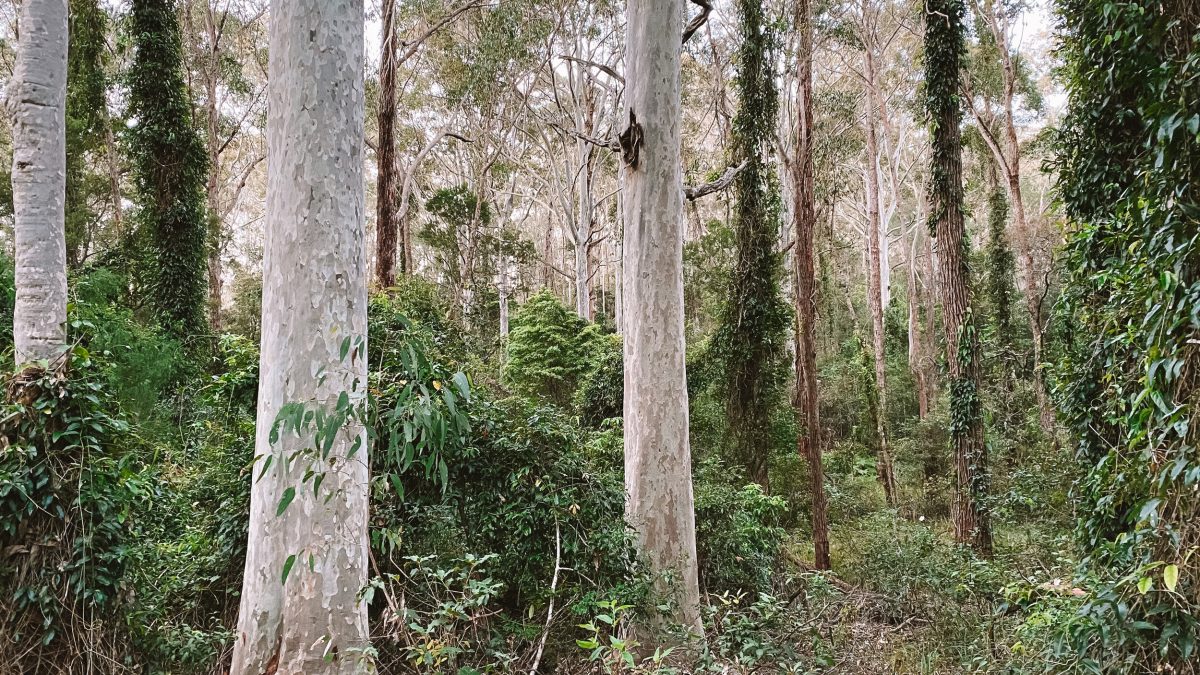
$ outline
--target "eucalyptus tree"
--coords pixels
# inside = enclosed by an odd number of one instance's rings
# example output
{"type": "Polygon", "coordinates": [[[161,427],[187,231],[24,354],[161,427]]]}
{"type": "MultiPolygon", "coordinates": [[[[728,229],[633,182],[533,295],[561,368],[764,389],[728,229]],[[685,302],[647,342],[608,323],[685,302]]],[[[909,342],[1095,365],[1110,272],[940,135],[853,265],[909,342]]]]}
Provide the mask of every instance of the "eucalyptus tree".
{"type": "Polygon", "coordinates": [[[362,0],[273,0],[271,4],[268,101],[268,177],[261,363],[249,538],[232,673],[357,673],[369,670],[367,611],[358,594],[367,582],[368,465],[364,427],[345,411],[362,398],[366,380],[365,343],[367,302],[363,178],[364,84],[364,13],[362,0]],[[326,425],[276,424],[283,410],[304,410],[326,425]]]}
{"type": "Polygon", "coordinates": [[[182,12],[185,43],[184,60],[187,66],[189,87],[196,95],[193,120],[202,131],[208,167],[203,190],[208,228],[207,252],[208,316],[213,331],[221,330],[226,249],[232,237],[231,219],[238,216],[246,186],[260,171],[265,153],[260,120],[265,116],[265,52],[258,43],[264,37],[266,0],[247,0],[219,3],[208,0],[186,0],[182,12]]]}
{"type": "Polygon", "coordinates": [[[970,243],[964,228],[960,80],[965,43],[963,30],[964,0],[929,0],[925,10],[925,57],[926,107],[931,139],[931,156],[929,193],[931,234],[936,240],[950,395],[950,430],[956,473],[953,515],[955,540],[972,545],[982,555],[991,555],[992,541],[989,514],[985,504],[988,481],[987,454],[983,436],[978,338],[972,306],[970,243]]]}
{"type": "Polygon", "coordinates": [[[797,437],[798,452],[808,460],[812,503],[811,512],[815,567],[822,570],[831,569],[827,507],[821,439],[816,359],[816,281],[814,261],[814,241],[817,224],[815,201],[813,98],[813,65],[814,33],[811,0],[800,0],[796,3],[794,25],[799,37],[796,67],[796,109],[794,153],[790,160],[792,175],[795,252],[793,257],[795,284],[795,366],[796,388],[795,397],[796,417],[803,430],[797,437]]]}
{"type": "Polygon", "coordinates": [[[137,207],[139,240],[148,243],[148,273],[151,304],[159,320],[175,336],[184,340],[207,332],[206,320],[208,227],[204,203],[204,191],[208,168],[203,141],[192,124],[193,112],[184,77],[181,34],[177,3],[173,0],[133,0],[128,27],[135,53],[128,74],[130,116],[135,120],[129,146],[134,168],[134,196],[137,207]]]}
{"type": "Polygon", "coordinates": [[[699,633],[701,629],[690,452],[683,301],[683,199],[680,148],[681,95],[679,22],[683,12],[683,0],[629,0],[627,5],[625,95],[621,139],[624,188],[623,300],[624,304],[624,425],[626,516],[636,533],[637,543],[655,573],[673,578],[664,589],[671,594],[674,621],[699,633]]]}
{"type": "Polygon", "coordinates": [[[67,295],[65,225],[66,160],[66,101],[68,46],[68,8],[66,0],[25,0],[21,7],[16,65],[8,88],[7,101],[13,122],[13,160],[12,179],[14,212],[15,270],[14,346],[17,365],[55,357],[65,346],[67,295]]]}
{"type": "Polygon", "coordinates": [[[741,41],[738,54],[739,69],[737,79],[739,106],[733,121],[733,161],[746,164],[735,181],[736,210],[734,218],[735,258],[721,324],[712,340],[725,371],[726,403],[733,454],[743,462],[749,478],[768,488],[768,453],[770,449],[770,407],[777,396],[789,317],[780,292],[781,261],[777,249],[779,234],[779,187],[771,159],[774,132],[779,111],[773,57],[775,35],[762,4],[756,0],[744,0],[736,3],[741,41]]]}
{"type": "Polygon", "coordinates": [[[977,105],[971,90],[965,98],[977,120],[980,133],[1002,175],[999,182],[1003,188],[1011,217],[1013,237],[1027,319],[1032,336],[1034,365],[1033,378],[1042,429],[1047,435],[1054,431],[1054,411],[1047,392],[1042,368],[1044,335],[1043,298],[1038,281],[1033,251],[1034,228],[1027,214],[1022,192],[1022,153],[1016,127],[1016,111],[1017,97],[1023,94],[1036,105],[1040,95],[1030,80],[1026,65],[1013,43],[1013,33],[1019,18],[1020,4],[1001,0],[972,0],[973,9],[988,48],[980,55],[994,58],[1000,66],[996,86],[1000,111],[998,122],[1000,133],[995,132],[982,102],[977,105]]]}

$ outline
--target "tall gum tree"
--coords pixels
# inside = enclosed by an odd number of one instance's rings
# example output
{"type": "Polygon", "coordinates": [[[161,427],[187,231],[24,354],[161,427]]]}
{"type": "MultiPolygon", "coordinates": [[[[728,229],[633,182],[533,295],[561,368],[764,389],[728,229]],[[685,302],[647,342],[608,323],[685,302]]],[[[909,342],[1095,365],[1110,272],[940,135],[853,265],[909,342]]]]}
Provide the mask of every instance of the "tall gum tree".
{"type": "Polygon", "coordinates": [[[811,515],[814,545],[814,567],[824,570],[831,568],[827,509],[822,453],[816,363],[816,282],[814,260],[814,236],[816,228],[813,121],[813,98],[812,66],[814,42],[811,1],[799,0],[796,4],[795,27],[799,34],[799,46],[797,54],[795,154],[790,163],[793,183],[795,254],[793,258],[795,281],[795,371],[796,381],[795,404],[797,420],[804,431],[797,436],[798,451],[808,462],[812,504],[811,515]]]}
{"type": "Polygon", "coordinates": [[[272,445],[272,430],[279,411],[289,404],[330,410],[344,393],[352,400],[360,396],[366,381],[365,345],[367,297],[362,170],[364,111],[364,13],[362,0],[272,0],[268,97],[268,173],[260,387],[248,549],[232,672],[330,674],[367,672],[363,650],[368,644],[367,610],[357,596],[367,580],[368,467],[363,427],[350,423],[339,430],[326,459],[307,459],[314,444],[312,432],[284,433],[272,445]],[[318,487],[303,477],[310,469],[324,476],[318,487]],[[287,459],[300,450],[300,459],[287,459]]]}
{"type": "Polygon", "coordinates": [[[743,462],[749,479],[769,488],[770,410],[777,397],[779,382],[785,379],[784,352],[789,319],[780,290],[782,267],[778,248],[779,230],[778,180],[769,159],[779,113],[773,54],[775,32],[759,0],[741,0],[736,4],[741,42],[738,53],[739,70],[737,80],[739,107],[732,124],[733,160],[743,167],[734,181],[737,204],[734,216],[735,257],[722,322],[713,340],[719,358],[724,361],[727,413],[733,454],[743,462]]]}
{"type": "Polygon", "coordinates": [[[1041,427],[1047,435],[1053,435],[1055,415],[1046,387],[1042,368],[1044,335],[1043,298],[1039,290],[1033,252],[1033,230],[1026,212],[1021,189],[1021,152],[1015,123],[1015,100],[1019,83],[1018,63],[1012,42],[1012,32],[1017,18],[1014,14],[1017,10],[991,0],[972,0],[974,9],[991,34],[1001,64],[1001,120],[1002,138],[997,139],[970,95],[966,99],[979,123],[979,129],[1002,174],[1001,182],[1009,203],[1022,292],[1032,338],[1034,363],[1033,376],[1041,427]]]}
{"type": "Polygon", "coordinates": [[[65,111],[67,70],[68,15],[67,0],[25,0],[21,7],[17,58],[6,101],[13,121],[13,158],[12,179],[14,212],[15,270],[14,346],[17,365],[54,357],[65,345],[67,291],[65,225],[66,157],[65,111]]]}
{"type": "Polygon", "coordinates": [[[983,502],[987,492],[987,455],[983,437],[977,333],[972,308],[969,241],[964,227],[961,134],[962,109],[959,86],[964,48],[963,26],[964,0],[928,0],[925,11],[926,107],[932,142],[929,191],[931,235],[936,239],[950,394],[950,432],[956,470],[953,510],[955,540],[973,546],[981,555],[991,555],[992,543],[989,515],[983,502]]]}
{"type": "Polygon", "coordinates": [[[655,572],[673,577],[666,589],[672,596],[675,615],[668,618],[699,633],[701,629],[688,418],[683,301],[683,203],[681,153],[680,34],[684,0],[629,0],[627,7],[625,117],[628,124],[621,137],[624,172],[624,421],[626,515],[636,533],[638,546],[655,572]]]}

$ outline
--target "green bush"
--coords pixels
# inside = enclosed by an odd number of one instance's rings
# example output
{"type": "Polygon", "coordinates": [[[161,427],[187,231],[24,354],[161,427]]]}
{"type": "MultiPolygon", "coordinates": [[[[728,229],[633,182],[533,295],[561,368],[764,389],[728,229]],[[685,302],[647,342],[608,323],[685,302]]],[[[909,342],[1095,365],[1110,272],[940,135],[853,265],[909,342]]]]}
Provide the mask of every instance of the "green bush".
{"type": "Polygon", "coordinates": [[[620,418],[623,414],[624,377],[622,343],[619,336],[611,335],[597,341],[593,367],[583,380],[575,395],[575,407],[583,424],[592,427],[598,427],[607,419],[620,418]]]}
{"type": "Polygon", "coordinates": [[[9,380],[10,402],[5,403],[0,428],[0,593],[8,608],[0,617],[0,659],[29,673],[51,664],[80,663],[84,653],[94,650],[109,658],[123,658],[124,635],[120,632],[117,610],[126,591],[125,574],[131,537],[129,528],[134,502],[152,488],[138,473],[128,427],[106,383],[103,368],[82,348],[76,348],[70,359],[53,372],[30,367],[9,380]]]}
{"type": "Polygon", "coordinates": [[[565,408],[569,405],[579,383],[593,367],[601,338],[600,328],[579,317],[566,307],[548,289],[536,294],[523,304],[516,313],[507,344],[504,380],[515,392],[565,408]]]}
{"type": "Polygon", "coordinates": [[[754,483],[737,486],[729,482],[726,469],[719,461],[711,460],[698,467],[695,483],[695,513],[697,532],[697,553],[703,585],[709,592],[770,589],[773,572],[777,567],[785,531],[778,523],[786,510],[786,502],[782,497],[766,495],[760,486],[754,483]]]}

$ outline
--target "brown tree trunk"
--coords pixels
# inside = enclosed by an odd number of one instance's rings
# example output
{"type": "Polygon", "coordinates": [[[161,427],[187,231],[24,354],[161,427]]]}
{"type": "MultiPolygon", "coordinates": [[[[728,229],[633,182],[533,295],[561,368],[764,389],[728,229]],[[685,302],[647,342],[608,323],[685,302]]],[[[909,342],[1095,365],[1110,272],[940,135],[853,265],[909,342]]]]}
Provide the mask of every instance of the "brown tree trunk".
{"type": "Polygon", "coordinates": [[[221,142],[219,136],[220,107],[217,99],[221,33],[211,4],[206,3],[204,19],[208,45],[208,62],[204,68],[206,94],[207,146],[209,165],[206,188],[206,201],[209,223],[209,237],[207,263],[209,294],[209,318],[211,330],[220,333],[222,326],[221,312],[223,283],[221,255],[222,251],[223,233],[219,204],[220,194],[220,152],[221,142]]]}
{"type": "Polygon", "coordinates": [[[989,513],[981,502],[987,491],[987,460],[979,398],[980,384],[977,335],[972,311],[969,260],[969,244],[964,227],[961,137],[960,127],[962,112],[957,94],[962,52],[962,0],[930,0],[926,12],[927,84],[931,91],[929,98],[932,142],[930,199],[932,211],[932,229],[937,242],[947,361],[950,380],[951,435],[955,458],[956,479],[953,509],[955,541],[971,544],[981,555],[991,555],[992,547],[989,513]]]}
{"type": "Polygon", "coordinates": [[[920,238],[919,224],[922,220],[922,214],[918,212],[918,228],[914,229],[907,262],[907,319],[909,338],[909,367],[914,377],[917,392],[918,412],[918,420],[924,420],[928,415],[930,398],[925,366],[926,342],[920,315],[922,294],[920,288],[917,268],[918,264],[917,244],[920,238]]]}
{"type": "MultiPolygon", "coordinates": [[[[395,25],[394,16],[395,0],[383,0],[382,38],[379,83],[377,165],[376,238],[376,285],[380,288],[389,288],[396,284],[396,256],[398,240],[396,213],[397,190],[396,181],[395,134],[396,104],[395,86],[396,70],[395,25]]],[[[407,252],[401,259],[401,268],[407,272],[407,252]]]]}
{"type": "Polygon", "coordinates": [[[796,154],[791,163],[794,187],[795,251],[793,258],[795,281],[795,360],[796,390],[794,403],[797,420],[804,431],[797,436],[797,450],[809,463],[815,569],[826,570],[831,569],[826,495],[824,481],[816,370],[816,360],[814,238],[816,223],[814,184],[812,123],[812,61],[813,35],[810,0],[799,0],[797,4],[796,27],[800,35],[797,70],[797,99],[796,154]]]}

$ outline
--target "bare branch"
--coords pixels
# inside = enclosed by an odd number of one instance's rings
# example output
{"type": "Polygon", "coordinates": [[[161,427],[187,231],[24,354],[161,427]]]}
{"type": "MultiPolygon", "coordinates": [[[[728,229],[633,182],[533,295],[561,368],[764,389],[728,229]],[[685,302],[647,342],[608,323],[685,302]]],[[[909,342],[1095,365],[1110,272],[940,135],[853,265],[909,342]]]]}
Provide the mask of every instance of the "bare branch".
{"type": "Polygon", "coordinates": [[[608,75],[619,82],[623,85],[625,82],[624,77],[618,73],[615,69],[607,65],[584,59],[560,53],[559,58],[586,66],[594,68],[608,75]]]}
{"type": "Polygon", "coordinates": [[[706,23],[712,10],[712,5],[710,0],[691,0],[691,2],[701,8],[701,12],[688,23],[683,33],[681,44],[686,44],[696,31],[706,23]]]}
{"type": "Polygon", "coordinates": [[[737,177],[749,164],[749,160],[745,160],[740,165],[728,168],[723,175],[716,180],[695,186],[684,186],[684,194],[687,200],[694,201],[707,195],[727,189],[737,177]]]}

